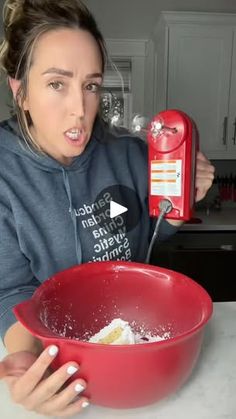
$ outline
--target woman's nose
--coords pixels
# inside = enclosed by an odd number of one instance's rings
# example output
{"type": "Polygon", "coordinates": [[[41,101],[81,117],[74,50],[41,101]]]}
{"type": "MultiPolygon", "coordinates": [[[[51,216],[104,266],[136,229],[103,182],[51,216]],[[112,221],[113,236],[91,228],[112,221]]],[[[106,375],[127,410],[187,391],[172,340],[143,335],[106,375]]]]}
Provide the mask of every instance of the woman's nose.
{"type": "Polygon", "coordinates": [[[82,91],[80,92],[73,92],[72,96],[71,94],[70,105],[70,114],[73,116],[75,116],[80,119],[83,119],[85,115],[85,107],[83,93],[82,91]]]}

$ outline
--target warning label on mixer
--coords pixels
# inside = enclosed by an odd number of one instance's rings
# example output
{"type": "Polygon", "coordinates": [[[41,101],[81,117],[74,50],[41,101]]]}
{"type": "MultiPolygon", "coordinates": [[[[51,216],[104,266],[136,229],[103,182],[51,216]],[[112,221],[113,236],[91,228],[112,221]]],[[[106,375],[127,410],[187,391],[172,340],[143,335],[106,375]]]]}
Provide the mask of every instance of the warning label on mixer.
{"type": "Polygon", "coordinates": [[[179,160],[155,160],[151,161],[151,195],[155,195],[157,196],[161,195],[166,196],[164,195],[173,196],[181,196],[181,190],[182,168],[182,162],[179,158],[179,160]]]}

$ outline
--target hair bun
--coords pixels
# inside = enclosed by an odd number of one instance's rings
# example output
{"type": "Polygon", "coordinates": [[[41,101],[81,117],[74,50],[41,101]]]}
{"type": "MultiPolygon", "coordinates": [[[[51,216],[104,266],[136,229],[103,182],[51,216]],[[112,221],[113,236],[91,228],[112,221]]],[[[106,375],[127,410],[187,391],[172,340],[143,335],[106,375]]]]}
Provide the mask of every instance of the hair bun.
{"type": "Polygon", "coordinates": [[[42,6],[43,1],[41,0],[24,0],[24,5],[27,6],[33,7],[41,5],[39,6],[42,6]]]}

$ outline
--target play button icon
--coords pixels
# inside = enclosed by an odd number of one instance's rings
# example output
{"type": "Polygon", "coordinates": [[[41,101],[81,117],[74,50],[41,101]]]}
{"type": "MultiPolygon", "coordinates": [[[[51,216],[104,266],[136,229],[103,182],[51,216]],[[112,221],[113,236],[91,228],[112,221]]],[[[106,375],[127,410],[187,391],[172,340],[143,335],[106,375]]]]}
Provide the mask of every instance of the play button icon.
{"type": "Polygon", "coordinates": [[[118,234],[121,230],[127,233],[136,227],[140,220],[142,215],[142,204],[138,195],[135,190],[125,185],[111,185],[101,191],[97,196],[93,203],[92,222],[96,223],[100,229],[99,232],[108,235],[113,235],[118,234]]]}
{"type": "Polygon", "coordinates": [[[128,211],[128,208],[125,207],[112,200],[110,202],[110,218],[113,218],[118,216],[128,211]]]}

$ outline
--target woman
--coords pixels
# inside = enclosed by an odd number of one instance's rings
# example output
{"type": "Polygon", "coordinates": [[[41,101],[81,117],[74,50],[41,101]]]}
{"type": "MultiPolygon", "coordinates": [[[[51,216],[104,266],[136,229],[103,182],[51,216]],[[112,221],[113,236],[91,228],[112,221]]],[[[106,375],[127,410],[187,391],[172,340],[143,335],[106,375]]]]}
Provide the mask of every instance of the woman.
{"type": "MultiPolygon", "coordinates": [[[[31,296],[35,289],[47,278],[54,273],[79,263],[96,260],[116,259],[144,261],[150,238],[151,228],[147,207],[147,182],[146,147],[142,141],[123,134],[116,138],[108,132],[98,117],[100,94],[106,60],[106,51],[103,39],[92,16],[79,0],[62,0],[56,3],[44,0],[7,0],[4,7],[5,39],[1,47],[1,62],[14,97],[16,115],[0,124],[0,229],[1,233],[0,254],[0,326],[2,338],[9,354],[0,365],[0,374],[8,384],[13,400],[26,408],[45,415],[66,416],[75,414],[89,404],[85,397],[75,398],[86,386],[85,380],[78,379],[65,387],[66,380],[80,368],[73,360],[50,375],[49,367],[58,349],[53,346],[42,351],[39,342],[17,322],[12,312],[12,307],[31,296]],[[133,191],[139,210],[136,226],[129,230],[121,223],[109,223],[103,209],[112,196],[111,190],[114,186],[127,188],[133,191]]],[[[197,191],[196,201],[201,199],[212,184],[214,169],[203,155],[198,153],[196,181],[197,191]]],[[[175,232],[179,223],[172,221],[163,221],[160,233],[162,240],[175,232]]]]}

